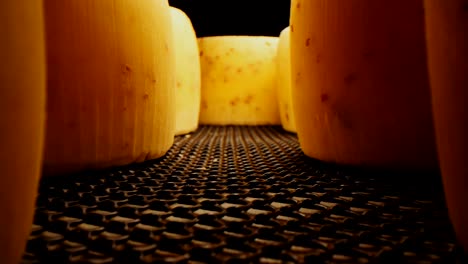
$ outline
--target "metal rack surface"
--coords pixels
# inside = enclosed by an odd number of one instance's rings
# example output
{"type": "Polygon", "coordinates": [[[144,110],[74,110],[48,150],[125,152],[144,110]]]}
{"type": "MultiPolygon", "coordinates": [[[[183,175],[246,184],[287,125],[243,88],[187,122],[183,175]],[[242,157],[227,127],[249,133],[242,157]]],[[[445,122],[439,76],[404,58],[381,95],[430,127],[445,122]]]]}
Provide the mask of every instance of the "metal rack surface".
{"type": "Polygon", "coordinates": [[[305,157],[300,150],[297,137],[275,126],[202,126],[195,133],[176,137],[173,147],[160,159],[139,164],[98,172],[83,173],[75,176],[43,179],[37,201],[34,223],[23,261],[25,263],[131,263],[456,263],[462,259],[445,209],[440,180],[436,175],[421,175],[359,170],[327,164],[305,157]]]}

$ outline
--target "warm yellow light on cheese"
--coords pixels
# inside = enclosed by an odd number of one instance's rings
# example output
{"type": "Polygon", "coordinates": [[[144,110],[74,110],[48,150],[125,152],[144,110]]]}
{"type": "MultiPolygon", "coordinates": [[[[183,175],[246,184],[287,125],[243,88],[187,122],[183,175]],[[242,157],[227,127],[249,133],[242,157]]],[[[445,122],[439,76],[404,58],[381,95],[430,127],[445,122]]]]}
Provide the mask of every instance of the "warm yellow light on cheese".
{"type": "Polygon", "coordinates": [[[14,264],[19,263],[26,244],[31,228],[38,185],[41,169],[45,122],[45,111],[46,95],[45,86],[46,74],[42,1],[16,0],[0,1],[0,119],[2,123],[0,130],[0,213],[0,259],[3,264],[14,264]]]}
{"type": "Polygon", "coordinates": [[[48,116],[45,161],[45,171],[49,174],[61,174],[87,169],[93,169],[142,161],[163,156],[173,142],[175,124],[175,62],[170,10],[167,1],[163,0],[66,0],[45,0],[45,9],[47,36],[48,66],[48,116]]]}
{"type": "Polygon", "coordinates": [[[199,50],[196,35],[190,19],[182,10],[171,7],[171,11],[174,36],[174,44],[176,63],[176,114],[175,131],[176,135],[183,134],[194,131],[198,128],[201,94],[201,76],[199,50]]]}
{"type": "Polygon", "coordinates": [[[291,76],[290,43],[290,29],[291,28],[287,27],[281,31],[278,45],[277,64],[278,74],[277,72],[278,84],[278,97],[279,109],[281,120],[282,127],[286,130],[290,132],[296,132],[296,126],[294,117],[293,108],[291,85],[291,76]]]}
{"type": "Polygon", "coordinates": [[[280,119],[277,102],[276,56],[278,41],[278,37],[244,36],[216,36],[199,38],[200,57],[202,74],[202,97],[200,117],[200,123],[207,124],[226,125],[230,124],[239,125],[255,125],[280,124],[280,119]]]}
{"type": "Polygon", "coordinates": [[[433,133],[433,129],[426,62],[422,0],[411,1],[401,0],[390,1],[356,0],[293,0],[291,7],[291,54],[293,99],[295,108],[297,131],[301,146],[306,155],[323,160],[343,163],[398,168],[402,167],[420,169],[436,168],[437,164],[433,133]]]}

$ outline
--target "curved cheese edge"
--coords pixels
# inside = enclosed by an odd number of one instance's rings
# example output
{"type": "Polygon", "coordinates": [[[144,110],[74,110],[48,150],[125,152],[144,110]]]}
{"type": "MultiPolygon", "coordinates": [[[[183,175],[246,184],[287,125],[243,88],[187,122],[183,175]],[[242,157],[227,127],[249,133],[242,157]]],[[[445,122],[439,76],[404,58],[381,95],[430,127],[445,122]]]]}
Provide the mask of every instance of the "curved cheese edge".
{"type": "Polygon", "coordinates": [[[0,56],[1,60],[0,69],[0,119],[2,123],[0,131],[0,170],[2,174],[0,181],[0,211],[3,215],[0,219],[0,258],[2,264],[13,264],[20,263],[32,225],[36,198],[41,169],[45,128],[46,85],[45,49],[42,1],[16,0],[14,1],[0,1],[0,56]]]}
{"type": "Polygon", "coordinates": [[[277,76],[278,80],[278,97],[279,109],[281,120],[282,128],[288,131],[295,133],[296,131],[295,116],[294,118],[292,95],[291,71],[290,48],[290,28],[289,26],[281,31],[278,44],[277,65],[278,72],[277,76]]]}
{"type": "Polygon", "coordinates": [[[47,39],[48,79],[47,126],[44,169],[47,175],[67,174],[89,169],[97,169],[127,164],[160,157],[166,153],[173,143],[175,123],[175,61],[170,11],[167,1],[134,1],[120,0],[108,1],[80,0],[49,0],[44,2],[47,39]]]}
{"type": "Polygon", "coordinates": [[[468,40],[467,33],[468,23],[467,0],[439,1],[425,0],[425,21],[429,72],[432,95],[432,102],[437,146],[445,198],[451,222],[458,240],[468,254],[468,176],[467,158],[468,154],[468,141],[465,137],[468,133],[468,116],[466,112],[466,101],[468,101],[468,51],[468,40]]]}
{"type": "Polygon", "coordinates": [[[254,125],[281,124],[278,108],[276,85],[277,85],[276,72],[276,56],[279,37],[249,36],[215,36],[199,38],[200,58],[202,73],[202,97],[200,119],[200,124],[225,125],[254,125]]]}
{"type": "Polygon", "coordinates": [[[180,135],[195,131],[198,127],[201,96],[201,73],[199,52],[196,34],[190,19],[183,11],[177,8],[170,7],[171,12],[174,40],[174,44],[176,64],[176,109],[175,134],[180,135]]]}
{"type": "Polygon", "coordinates": [[[437,162],[432,120],[426,60],[422,1],[411,1],[397,0],[386,3],[369,0],[359,0],[362,4],[356,5],[357,1],[323,0],[312,1],[306,0],[292,0],[290,34],[294,110],[298,136],[301,147],[305,154],[316,159],[345,164],[396,169],[432,170],[437,169],[437,162]],[[394,19],[394,13],[401,9],[401,4],[405,4],[405,12],[400,13],[398,21],[394,19]],[[396,36],[391,32],[400,32],[396,36]]]}

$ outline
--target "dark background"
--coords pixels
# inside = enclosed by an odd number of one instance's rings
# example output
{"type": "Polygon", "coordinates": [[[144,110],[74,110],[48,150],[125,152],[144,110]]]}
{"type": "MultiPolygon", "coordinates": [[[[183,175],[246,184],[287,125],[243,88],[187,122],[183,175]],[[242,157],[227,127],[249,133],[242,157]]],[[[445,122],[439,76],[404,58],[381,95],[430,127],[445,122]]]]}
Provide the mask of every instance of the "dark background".
{"type": "Polygon", "coordinates": [[[224,35],[251,35],[278,36],[283,29],[289,25],[290,0],[193,0],[169,0],[169,4],[182,10],[188,15],[191,20],[198,37],[224,35]]]}

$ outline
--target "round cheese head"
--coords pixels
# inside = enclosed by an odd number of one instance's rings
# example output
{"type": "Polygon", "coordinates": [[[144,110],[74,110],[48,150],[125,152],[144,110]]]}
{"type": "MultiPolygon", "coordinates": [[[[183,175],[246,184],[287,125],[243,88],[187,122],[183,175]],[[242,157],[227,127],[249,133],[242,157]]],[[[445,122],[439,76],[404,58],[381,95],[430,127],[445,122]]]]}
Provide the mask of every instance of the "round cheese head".
{"type": "Polygon", "coordinates": [[[41,170],[45,123],[46,87],[45,49],[42,1],[15,0],[13,1],[0,1],[0,56],[1,60],[0,69],[0,119],[2,123],[0,131],[0,170],[2,174],[0,178],[0,211],[2,215],[0,219],[0,255],[1,263],[9,264],[20,263],[31,229],[38,186],[41,170]]]}
{"type": "Polygon", "coordinates": [[[277,74],[278,82],[277,93],[278,97],[279,109],[281,120],[282,127],[286,130],[290,132],[296,132],[296,127],[293,109],[291,81],[290,47],[290,28],[286,27],[281,33],[279,38],[277,60],[277,67],[278,71],[277,74]]]}
{"type": "Polygon", "coordinates": [[[200,57],[202,74],[202,97],[200,119],[200,124],[225,125],[264,125],[281,124],[280,119],[277,99],[276,56],[278,41],[278,37],[248,36],[215,36],[199,38],[200,57]]]}
{"type": "Polygon", "coordinates": [[[293,0],[291,8],[291,56],[293,97],[298,138],[305,154],[318,159],[347,164],[424,170],[437,168],[437,163],[434,139],[426,61],[423,10],[422,1],[395,0],[387,2],[368,0],[352,0],[348,1],[334,0],[293,0]]]}
{"type": "Polygon", "coordinates": [[[45,5],[47,44],[48,76],[47,129],[45,157],[45,173],[50,174],[68,173],[86,169],[94,169],[127,164],[162,157],[173,143],[175,123],[175,60],[170,11],[167,1],[125,0],[46,0],[45,5]]]}
{"type": "Polygon", "coordinates": [[[195,131],[198,128],[201,96],[201,76],[199,52],[196,35],[190,19],[182,10],[172,7],[171,11],[174,40],[174,45],[176,64],[176,84],[176,110],[175,133],[179,135],[195,131]]]}

